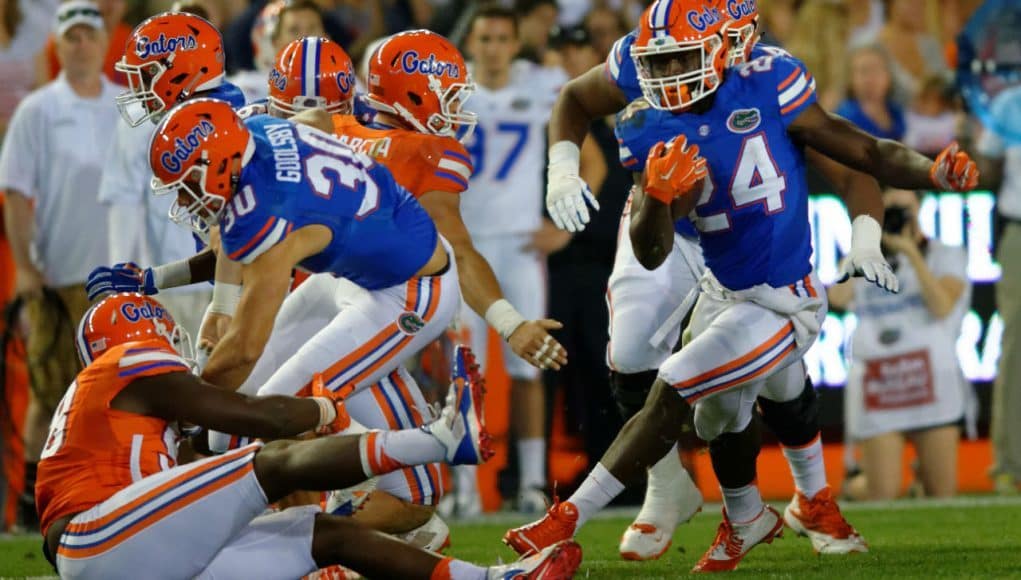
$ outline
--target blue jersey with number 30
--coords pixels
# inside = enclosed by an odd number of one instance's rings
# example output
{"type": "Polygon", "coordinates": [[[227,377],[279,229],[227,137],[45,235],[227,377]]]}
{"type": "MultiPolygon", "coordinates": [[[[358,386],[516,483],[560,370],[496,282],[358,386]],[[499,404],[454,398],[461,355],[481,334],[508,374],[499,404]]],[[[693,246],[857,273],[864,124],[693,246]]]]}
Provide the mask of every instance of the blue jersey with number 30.
{"type": "Polygon", "coordinates": [[[657,142],[666,142],[681,134],[698,147],[709,168],[694,214],[706,263],[720,282],[734,291],[765,283],[777,287],[794,283],[810,273],[811,241],[807,209],[808,195],[802,149],[787,136],[787,125],[816,100],[813,80],[801,62],[785,52],[766,49],[749,62],[729,69],[725,80],[713,96],[712,107],[703,113],[674,113],[652,109],[643,99],[636,100],[618,116],[617,133],[622,164],[633,171],[643,171],[648,152],[657,142]]]}
{"type": "Polygon", "coordinates": [[[222,242],[230,258],[248,264],[283,240],[289,233],[308,225],[323,225],[332,231],[332,240],[323,251],[302,261],[301,266],[312,273],[331,273],[371,290],[397,285],[409,279],[424,266],[432,255],[437,243],[437,232],[431,219],[410,193],[396,183],[387,169],[347,147],[331,136],[311,128],[265,115],[257,115],[244,121],[255,140],[255,153],[241,172],[239,184],[221,219],[222,242]]]}

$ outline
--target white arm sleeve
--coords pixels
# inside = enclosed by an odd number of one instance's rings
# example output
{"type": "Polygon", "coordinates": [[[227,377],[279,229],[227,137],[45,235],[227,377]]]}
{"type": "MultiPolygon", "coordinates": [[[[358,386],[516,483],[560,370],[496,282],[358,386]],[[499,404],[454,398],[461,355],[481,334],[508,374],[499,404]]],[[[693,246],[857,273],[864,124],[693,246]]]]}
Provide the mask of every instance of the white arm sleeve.
{"type": "Polygon", "coordinates": [[[38,93],[33,93],[24,99],[15,110],[12,117],[0,151],[0,189],[16,191],[28,198],[35,199],[38,193],[39,173],[39,164],[47,158],[41,151],[41,143],[43,138],[41,125],[44,121],[40,117],[42,111],[38,105],[38,93]]]}

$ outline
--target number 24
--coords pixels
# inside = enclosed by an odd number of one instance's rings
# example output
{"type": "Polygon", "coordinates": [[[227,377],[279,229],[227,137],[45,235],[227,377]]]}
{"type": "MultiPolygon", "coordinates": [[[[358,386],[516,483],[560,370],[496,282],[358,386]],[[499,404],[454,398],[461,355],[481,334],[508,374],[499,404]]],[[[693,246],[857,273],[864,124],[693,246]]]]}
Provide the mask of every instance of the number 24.
{"type": "MultiPolygon", "coordinates": [[[[745,139],[742,144],[737,163],[729,189],[732,200],[732,209],[738,210],[754,204],[762,204],[767,214],[776,213],[784,209],[783,193],[786,188],[786,179],[774,162],[770,154],[764,133],[758,133],[745,139]]],[[[708,233],[724,231],[731,229],[731,221],[727,211],[723,211],[700,217],[695,220],[696,226],[700,231],[708,233]]],[[[707,174],[696,208],[706,205],[710,202],[715,190],[715,185],[707,174]]]]}

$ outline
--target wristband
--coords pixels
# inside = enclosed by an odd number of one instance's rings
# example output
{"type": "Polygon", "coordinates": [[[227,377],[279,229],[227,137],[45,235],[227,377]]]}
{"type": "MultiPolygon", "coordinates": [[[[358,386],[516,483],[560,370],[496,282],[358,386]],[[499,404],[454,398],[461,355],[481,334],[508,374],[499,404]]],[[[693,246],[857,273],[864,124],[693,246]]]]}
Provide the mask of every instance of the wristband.
{"type": "Polygon", "coordinates": [[[320,413],[319,423],[317,424],[316,429],[319,429],[331,425],[336,419],[337,415],[337,411],[333,401],[326,397],[312,397],[312,400],[318,404],[320,413]]]}
{"type": "Polygon", "coordinates": [[[569,175],[578,175],[580,171],[580,150],[578,145],[570,141],[563,140],[556,143],[551,146],[548,152],[549,158],[548,173],[550,177],[557,177],[569,175]]]}
{"type": "Polygon", "coordinates": [[[192,283],[191,276],[191,272],[188,260],[181,260],[171,263],[153,267],[153,283],[157,289],[165,289],[189,285],[192,283]]]}
{"type": "Polygon", "coordinates": [[[511,334],[522,324],[527,320],[505,299],[499,299],[488,307],[485,314],[485,319],[501,336],[504,340],[508,340],[511,334]]]}
{"type": "Polygon", "coordinates": [[[880,251],[880,245],[882,234],[882,228],[876,219],[870,216],[864,214],[856,217],[852,224],[852,234],[851,247],[853,252],[856,249],[861,250],[880,251]]]}
{"type": "Polygon", "coordinates": [[[242,289],[241,285],[222,282],[216,282],[214,286],[212,300],[209,308],[209,312],[233,316],[240,299],[242,289]]]}

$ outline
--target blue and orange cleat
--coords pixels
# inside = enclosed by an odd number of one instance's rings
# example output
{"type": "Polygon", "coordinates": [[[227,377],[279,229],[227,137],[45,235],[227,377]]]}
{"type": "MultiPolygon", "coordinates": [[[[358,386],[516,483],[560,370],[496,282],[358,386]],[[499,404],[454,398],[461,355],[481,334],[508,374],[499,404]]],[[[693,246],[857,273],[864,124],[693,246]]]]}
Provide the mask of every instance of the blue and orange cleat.
{"type": "Polygon", "coordinates": [[[452,465],[481,464],[493,456],[492,439],[485,425],[483,410],[485,389],[483,380],[470,348],[460,345],[455,349],[451,376],[452,382],[439,419],[421,428],[437,438],[447,450],[446,457],[447,462],[452,465]]]}

